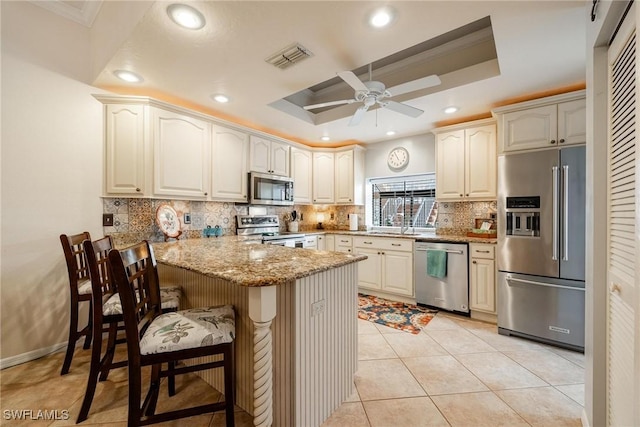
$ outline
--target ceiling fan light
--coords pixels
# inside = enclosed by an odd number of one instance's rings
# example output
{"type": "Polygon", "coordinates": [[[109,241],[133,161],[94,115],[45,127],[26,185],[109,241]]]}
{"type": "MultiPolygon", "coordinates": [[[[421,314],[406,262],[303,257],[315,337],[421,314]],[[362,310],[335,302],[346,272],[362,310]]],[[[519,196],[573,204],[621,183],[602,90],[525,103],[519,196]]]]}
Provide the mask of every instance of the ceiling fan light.
{"type": "Polygon", "coordinates": [[[170,18],[178,25],[184,28],[196,30],[203,28],[206,22],[204,16],[199,11],[192,7],[184,4],[172,4],[167,7],[167,12],[170,18]]]}
{"type": "Polygon", "coordinates": [[[393,136],[397,133],[395,131],[391,130],[390,130],[386,132],[386,135],[389,136],[393,136]]]}
{"type": "Polygon", "coordinates": [[[230,98],[227,96],[223,94],[215,94],[211,96],[213,100],[219,103],[226,103],[230,101],[230,98]]]}
{"type": "Polygon", "coordinates": [[[376,28],[382,28],[388,26],[392,21],[394,16],[392,12],[389,8],[385,8],[376,11],[372,14],[369,20],[370,25],[376,28]]]}
{"type": "Polygon", "coordinates": [[[328,136],[322,136],[321,139],[323,141],[329,141],[330,139],[330,137],[328,136]]]}
{"type": "Polygon", "coordinates": [[[125,70],[116,70],[113,74],[119,79],[129,83],[139,83],[143,81],[143,78],[137,74],[133,72],[125,70]]]}
{"type": "Polygon", "coordinates": [[[450,107],[446,107],[443,111],[447,114],[452,114],[458,111],[458,108],[454,106],[448,106],[450,107]]]}

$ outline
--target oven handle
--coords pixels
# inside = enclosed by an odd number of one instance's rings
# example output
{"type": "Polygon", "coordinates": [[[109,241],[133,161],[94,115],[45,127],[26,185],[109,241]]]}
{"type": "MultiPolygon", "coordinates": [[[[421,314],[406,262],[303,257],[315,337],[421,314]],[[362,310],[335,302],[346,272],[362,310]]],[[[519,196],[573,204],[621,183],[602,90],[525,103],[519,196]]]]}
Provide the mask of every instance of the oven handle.
{"type": "Polygon", "coordinates": [[[540,282],[521,279],[518,279],[510,276],[506,276],[506,282],[513,282],[527,284],[535,285],[539,286],[556,288],[572,290],[578,290],[585,291],[585,289],[583,288],[567,286],[544,283],[540,282]]]}
{"type": "MultiPolygon", "coordinates": [[[[465,253],[461,250],[444,250],[446,253],[457,254],[463,255],[465,253]]],[[[426,249],[422,249],[416,248],[415,251],[421,252],[425,252],[428,250],[441,250],[439,249],[432,248],[426,249]]]]}

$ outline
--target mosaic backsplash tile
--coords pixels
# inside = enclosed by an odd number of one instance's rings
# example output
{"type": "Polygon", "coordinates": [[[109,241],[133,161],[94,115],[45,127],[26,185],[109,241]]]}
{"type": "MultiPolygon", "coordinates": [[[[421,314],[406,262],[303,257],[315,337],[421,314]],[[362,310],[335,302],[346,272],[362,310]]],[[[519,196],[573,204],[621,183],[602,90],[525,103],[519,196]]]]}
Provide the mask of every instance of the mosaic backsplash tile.
{"type": "MultiPolygon", "coordinates": [[[[114,226],[104,227],[104,234],[111,234],[115,244],[121,246],[135,243],[141,240],[160,241],[165,239],[155,222],[156,211],[160,205],[168,204],[172,206],[179,216],[183,233],[181,239],[202,237],[204,228],[220,226],[224,235],[236,235],[236,215],[248,215],[248,205],[236,205],[231,202],[221,202],[148,199],[103,198],[103,212],[114,214],[114,226]],[[190,213],[190,224],[184,223],[184,213],[190,213]]],[[[267,214],[279,216],[281,231],[287,231],[287,224],[292,212],[296,211],[298,219],[298,228],[300,232],[318,230],[318,212],[324,216],[322,227],[328,230],[349,230],[349,214],[358,214],[358,230],[366,230],[364,206],[342,205],[296,205],[291,207],[267,207],[267,214]]],[[[463,235],[473,227],[476,218],[490,218],[497,210],[496,201],[489,202],[440,202],[438,206],[438,215],[436,225],[438,234],[452,235],[459,234],[463,235]]]]}

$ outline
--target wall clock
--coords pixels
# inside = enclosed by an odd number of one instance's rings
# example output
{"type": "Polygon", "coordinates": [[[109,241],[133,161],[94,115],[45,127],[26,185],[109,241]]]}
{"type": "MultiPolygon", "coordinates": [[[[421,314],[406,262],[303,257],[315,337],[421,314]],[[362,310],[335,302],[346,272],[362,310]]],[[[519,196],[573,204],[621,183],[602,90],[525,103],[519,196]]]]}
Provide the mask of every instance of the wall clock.
{"type": "Polygon", "coordinates": [[[403,170],[407,166],[409,162],[409,153],[406,148],[402,147],[397,147],[390,151],[387,160],[388,167],[392,170],[397,171],[403,170]]]}

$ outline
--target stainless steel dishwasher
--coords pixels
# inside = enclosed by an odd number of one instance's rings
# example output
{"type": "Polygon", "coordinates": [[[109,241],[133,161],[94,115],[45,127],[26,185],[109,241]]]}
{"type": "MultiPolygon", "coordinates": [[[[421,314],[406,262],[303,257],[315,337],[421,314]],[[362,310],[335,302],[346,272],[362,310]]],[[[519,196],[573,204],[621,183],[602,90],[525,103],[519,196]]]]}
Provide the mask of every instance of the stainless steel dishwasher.
{"type": "Polygon", "coordinates": [[[414,274],[416,303],[469,315],[468,253],[468,244],[424,242],[416,242],[414,246],[414,274]],[[447,262],[446,275],[442,278],[433,277],[427,274],[427,250],[438,250],[445,251],[447,255],[447,262]]]}

